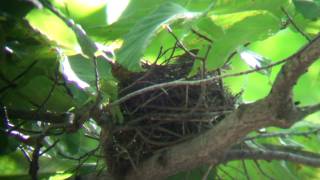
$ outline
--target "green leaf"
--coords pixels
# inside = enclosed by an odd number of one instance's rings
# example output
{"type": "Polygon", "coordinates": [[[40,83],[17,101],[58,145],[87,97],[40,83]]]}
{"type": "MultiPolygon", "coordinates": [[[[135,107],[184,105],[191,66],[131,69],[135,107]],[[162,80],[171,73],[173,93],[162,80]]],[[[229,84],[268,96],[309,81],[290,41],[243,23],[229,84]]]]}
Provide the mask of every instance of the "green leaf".
{"type": "MultiPolygon", "coordinates": [[[[93,61],[81,55],[75,55],[73,56],[65,57],[61,61],[63,68],[63,72],[69,81],[75,83],[81,89],[76,89],[72,88],[73,92],[78,96],[75,96],[76,100],[77,100],[83,104],[96,95],[96,80],[95,69],[93,61]],[[81,92],[83,88],[86,93],[87,91],[87,97],[81,92]]],[[[96,58],[97,64],[97,69],[100,81],[99,82],[102,98],[102,104],[105,105],[118,99],[118,85],[115,78],[112,76],[111,67],[109,63],[102,57],[100,56],[96,58]]],[[[123,123],[123,116],[119,106],[116,106],[111,109],[111,113],[115,122],[123,123]]]]}
{"type": "Polygon", "coordinates": [[[315,20],[316,19],[320,17],[320,0],[293,0],[293,2],[298,12],[300,12],[305,17],[309,19],[315,20]]]}
{"type": "Polygon", "coordinates": [[[79,25],[74,24],[72,28],[76,35],[78,41],[81,48],[82,52],[90,58],[94,58],[95,53],[98,49],[94,42],[86,35],[86,33],[83,28],[79,25]]]}
{"type": "Polygon", "coordinates": [[[156,32],[163,24],[168,23],[173,20],[180,18],[189,18],[193,17],[199,13],[191,13],[179,5],[172,3],[165,3],[150,15],[146,17],[136,24],[131,30],[124,38],[124,43],[120,49],[117,53],[117,58],[118,62],[127,68],[131,71],[140,71],[141,69],[139,62],[144,52],[152,38],[156,33],[156,32]]]}
{"type": "Polygon", "coordinates": [[[63,143],[64,151],[62,152],[66,152],[68,156],[69,155],[75,155],[79,153],[80,149],[80,142],[83,135],[81,132],[83,131],[78,131],[74,133],[66,133],[61,136],[61,142],[60,140],[61,145],[61,147],[63,143]]]}
{"type": "Polygon", "coordinates": [[[73,53],[79,51],[79,45],[77,41],[77,37],[76,37],[74,32],[60,19],[52,13],[45,9],[33,9],[26,17],[26,18],[29,22],[33,28],[37,30],[47,37],[49,39],[55,42],[61,47],[73,53]]]}
{"type": "Polygon", "coordinates": [[[196,27],[202,32],[205,32],[212,40],[216,40],[223,36],[224,34],[224,32],[222,28],[213,22],[211,18],[207,17],[202,17],[204,18],[200,18],[197,22],[197,23],[196,27]]]}
{"type": "MultiPolygon", "coordinates": [[[[252,69],[260,68],[263,67],[267,66],[271,64],[271,60],[270,60],[259,54],[255,52],[250,50],[247,48],[243,46],[238,48],[237,47],[237,52],[239,53],[242,60],[252,69]]],[[[258,71],[259,72],[267,76],[270,76],[271,74],[271,69],[269,68],[270,69],[266,69],[258,71]]]]}
{"type": "MultiPolygon", "coordinates": [[[[93,93],[96,91],[96,75],[94,63],[92,60],[79,54],[78,55],[68,56],[68,57],[62,54],[61,55],[61,63],[63,71],[63,73],[67,78],[70,81],[76,83],[79,87],[83,89],[87,89],[88,92],[93,93]]],[[[111,67],[107,60],[100,56],[96,58],[97,64],[97,68],[98,74],[100,79],[110,80],[114,80],[114,79],[111,72],[111,67]]]]}
{"type": "Polygon", "coordinates": [[[29,83],[19,89],[19,94],[20,92],[21,96],[34,103],[34,104],[41,105],[45,102],[46,102],[43,106],[47,109],[54,110],[52,111],[62,112],[66,111],[74,105],[73,102],[72,98],[67,94],[65,88],[57,85],[54,85],[54,82],[44,76],[37,76],[32,79],[31,79],[29,83]]]}
{"type": "MultiPolygon", "coordinates": [[[[102,79],[101,85],[101,89],[103,93],[104,91],[103,103],[108,104],[106,103],[112,102],[118,99],[118,86],[116,81],[114,80],[112,80],[102,79]]],[[[117,105],[112,107],[111,106],[110,110],[112,117],[113,121],[116,123],[122,124],[124,120],[124,118],[121,110],[119,105],[117,105]]]]}
{"type": "Polygon", "coordinates": [[[267,0],[269,1],[261,0],[233,0],[217,0],[215,5],[214,12],[216,14],[223,14],[234,13],[243,11],[254,10],[266,10],[274,14],[281,15],[282,15],[281,8],[281,7],[285,7],[290,4],[290,0],[267,0]]]}
{"type": "MultiPolygon", "coordinates": [[[[301,34],[293,32],[290,28],[280,31],[275,35],[270,37],[262,41],[255,42],[248,46],[251,50],[269,58],[274,61],[279,61],[286,58],[290,56],[299,50],[303,45],[307,43],[305,39],[301,34]]],[[[245,102],[250,102],[255,101],[266,96],[269,92],[271,87],[268,82],[273,80],[280,69],[280,65],[272,68],[272,73],[270,78],[265,76],[263,76],[258,73],[254,73],[243,76],[228,78],[224,80],[225,85],[235,94],[243,91],[242,97],[245,102]]],[[[297,95],[297,86],[295,89],[295,98],[296,98],[299,93],[299,100],[304,99],[311,99],[313,100],[306,103],[311,103],[315,102],[319,98],[315,98],[319,95],[317,87],[317,84],[307,83],[301,83],[300,89],[297,95]],[[309,91],[308,96],[305,95],[306,86],[308,86],[309,91]],[[311,90],[315,92],[310,97],[310,92],[311,90]]],[[[248,70],[248,66],[240,59],[240,56],[236,55],[231,60],[231,64],[232,68],[225,73],[235,73],[248,70]]],[[[314,68],[317,69],[317,66],[314,68]]]]}
{"type": "Polygon", "coordinates": [[[223,65],[227,59],[230,54],[236,50],[236,48],[246,43],[264,39],[274,34],[279,28],[279,20],[269,13],[265,12],[261,14],[257,14],[248,17],[243,20],[238,22],[228,29],[226,30],[225,35],[212,44],[212,48],[209,54],[207,64],[208,70],[212,70],[217,68],[223,65]]]}

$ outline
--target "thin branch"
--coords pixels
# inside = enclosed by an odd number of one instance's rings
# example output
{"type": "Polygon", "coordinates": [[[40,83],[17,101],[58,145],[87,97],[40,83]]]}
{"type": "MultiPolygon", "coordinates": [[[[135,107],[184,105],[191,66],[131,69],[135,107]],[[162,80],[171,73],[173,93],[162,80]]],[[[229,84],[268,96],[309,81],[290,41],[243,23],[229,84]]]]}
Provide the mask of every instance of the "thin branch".
{"type": "Polygon", "coordinates": [[[58,78],[59,68],[59,64],[57,64],[56,67],[55,72],[55,76],[54,81],[52,85],[50,90],[49,91],[47,96],[39,106],[38,110],[38,114],[39,113],[44,110],[46,109],[45,106],[48,102],[51,97],[52,96],[57,84],[58,78]]]}
{"type": "Polygon", "coordinates": [[[0,91],[0,93],[2,93],[6,91],[8,89],[12,87],[15,87],[13,86],[12,86],[15,82],[21,78],[31,70],[32,68],[38,61],[36,61],[38,60],[34,61],[23,71],[12,80],[10,84],[6,86],[1,88],[0,91]]]}
{"type": "Polygon", "coordinates": [[[202,180],[207,180],[210,173],[214,166],[212,165],[210,165],[205,173],[202,178],[202,180]]]}
{"type": "Polygon", "coordinates": [[[204,35],[192,28],[191,27],[191,31],[199,37],[209,42],[209,43],[213,43],[213,40],[208,37],[204,35]]]}
{"type": "Polygon", "coordinates": [[[97,98],[100,98],[101,94],[100,81],[100,77],[98,67],[97,60],[94,56],[93,61],[94,66],[95,78],[95,82],[96,90],[97,98]]]}
{"type": "Polygon", "coordinates": [[[265,172],[264,171],[261,167],[258,161],[257,160],[253,160],[257,168],[261,173],[263,175],[269,179],[272,180],[274,180],[274,178],[270,176],[265,172]]]}
{"type": "Polygon", "coordinates": [[[230,178],[233,180],[236,179],[232,176],[226,171],[222,168],[218,168],[219,170],[225,174],[230,178]]]}
{"type": "MultiPolygon", "coordinates": [[[[228,63],[229,65],[229,63],[232,59],[232,58],[239,52],[235,51],[230,54],[222,67],[226,66],[228,63]]],[[[250,45],[250,42],[248,42],[243,45],[245,47],[246,47],[250,45]]]]}
{"type": "Polygon", "coordinates": [[[250,180],[249,174],[244,160],[241,160],[244,171],[244,173],[246,177],[247,180],[250,180]]]}
{"type": "Polygon", "coordinates": [[[309,106],[301,107],[299,112],[298,115],[300,118],[303,118],[318,111],[320,111],[320,103],[318,104],[317,104],[309,106]]]}
{"type": "Polygon", "coordinates": [[[36,110],[21,110],[7,109],[8,118],[9,117],[13,119],[21,119],[31,121],[39,121],[44,122],[55,123],[56,124],[69,122],[70,120],[74,115],[73,113],[67,113],[69,112],[64,113],[46,112],[38,113],[38,111],[36,110]]]}
{"type": "Polygon", "coordinates": [[[182,49],[189,55],[193,58],[198,59],[200,58],[198,57],[193,53],[187,49],[179,39],[173,32],[169,25],[166,25],[165,27],[168,32],[173,36],[178,44],[178,46],[182,49]]]}
{"type": "Polygon", "coordinates": [[[260,134],[255,136],[243,138],[242,141],[246,141],[258,139],[263,138],[267,138],[280,137],[297,136],[308,136],[314,134],[316,134],[320,132],[320,128],[316,128],[307,131],[297,132],[278,132],[270,133],[260,134]]]}
{"type": "Polygon", "coordinates": [[[26,151],[22,146],[23,145],[19,145],[18,147],[22,153],[24,157],[25,157],[29,164],[30,162],[31,164],[31,159],[29,155],[26,151]]]}
{"type": "Polygon", "coordinates": [[[43,138],[39,138],[38,141],[38,142],[32,154],[32,159],[30,163],[29,170],[29,175],[31,176],[32,180],[37,180],[38,178],[39,163],[40,151],[40,150],[42,146],[41,140],[42,142],[43,138]]]}
{"type": "Polygon", "coordinates": [[[311,42],[311,39],[301,30],[293,20],[292,18],[285,9],[286,8],[281,7],[281,9],[287,17],[289,21],[298,32],[303,36],[310,42],[311,42]]]}
{"type": "Polygon", "coordinates": [[[15,86],[17,85],[15,84],[8,79],[1,71],[0,74],[0,79],[12,87],[15,86]]]}
{"type": "Polygon", "coordinates": [[[40,153],[40,157],[41,156],[49,151],[54,147],[55,147],[60,140],[59,139],[55,141],[48,147],[43,151],[40,153]]]}
{"type": "Polygon", "coordinates": [[[289,153],[288,150],[270,150],[266,149],[262,150],[252,150],[238,149],[234,149],[229,151],[225,154],[225,158],[221,161],[226,162],[233,160],[265,160],[269,161],[274,160],[284,160],[315,167],[320,167],[320,154],[308,152],[300,150],[292,149],[289,153]]]}
{"type": "Polygon", "coordinates": [[[169,64],[170,60],[173,59],[174,56],[177,48],[178,46],[178,41],[176,41],[173,47],[169,49],[173,49],[172,50],[168,58],[165,59],[161,65],[164,64],[166,65],[169,64]]]}

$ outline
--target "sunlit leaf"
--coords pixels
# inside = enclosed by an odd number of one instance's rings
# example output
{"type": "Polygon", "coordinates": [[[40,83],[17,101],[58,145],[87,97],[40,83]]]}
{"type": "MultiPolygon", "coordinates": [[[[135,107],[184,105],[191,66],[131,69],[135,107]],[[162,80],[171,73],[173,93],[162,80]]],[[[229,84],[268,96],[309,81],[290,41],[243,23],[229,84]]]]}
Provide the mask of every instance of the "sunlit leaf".
{"type": "Polygon", "coordinates": [[[41,10],[34,10],[29,13],[26,17],[26,18],[30,23],[32,26],[46,36],[50,40],[54,41],[55,42],[62,47],[72,53],[78,52],[80,47],[77,41],[77,39],[74,33],[63,21],[47,10],[43,9],[41,10]]]}
{"type": "Polygon", "coordinates": [[[139,66],[140,59],[147,46],[151,39],[155,34],[158,29],[164,24],[175,19],[180,18],[191,18],[199,14],[196,13],[192,13],[188,11],[182,7],[176,4],[170,3],[166,3],[160,7],[150,15],[146,17],[136,24],[129,33],[125,36],[123,45],[117,54],[117,58],[119,63],[123,65],[132,71],[140,71],[141,69],[140,64],[139,66]]]}
{"type": "MultiPolygon", "coordinates": [[[[242,60],[253,69],[269,66],[271,62],[272,61],[264,57],[257,53],[250,50],[249,49],[242,46],[237,49],[238,54],[239,53],[242,60]]],[[[271,72],[271,71],[270,67],[269,69],[265,69],[257,72],[260,72],[265,75],[270,76],[271,72]]]]}
{"type": "Polygon", "coordinates": [[[220,38],[216,41],[212,43],[212,48],[209,54],[207,64],[208,62],[208,70],[212,70],[221,66],[224,64],[230,54],[235,51],[237,47],[246,43],[264,39],[272,35],[279,30],[279,19],[275,18],[275,17],[268,13],[263,13],[256,15],[250,16],[239,22],[233,25],[233,26],[226,30],[225,35],[220,38]]]}
{"type": "MultiPolygon", "coordinates": [[[[274,61],[278,61],[284,59],[288,57],[294,53],[303,46],[306,42],[305,38],[300,34],[296,33],[289,29],[285,29],[270,37],[262,41],[258,41],[248,46],[251,50],[265,56],[274,61]],[[287,45],[290,44],[290,46],[287,45]]],[[[263,76],[258,73],[248,74],[248,75],[225,79],[224,82],[234,93],[239,93],[237,92],[243,91],[243,97],[244,102],[248,102],[254,101],[265,96],[269,93],[271,87],[268,82],[276,77],[277,72],[279,72],[280,66],[272,67],[272,72],[271,77],[263,76]],[[259,82],[259,85],[257,86],[256,82],[259,82]]],[[[239,55],[235,55],[231,61],[232,69],[227,72],[230,73],[238,72],[247,70],[248,66],[241,59],[239,55]]],[[[309,96],[305,96],[304,91],[307,84],[303,84],[301,87],[301,95],[299,95],[305,99],[310,97],[309,96]]],[[[315,99],[315,95],[312,95],[312,99],[315,99]]],[[[317,97],[319,93],[315,94],[317,97]]],[[[297,95],[295,92],[295,96],[297,95]]]]}
{"type": "Polygon", "coordinates": [[[203,17],[197,21],[197,25],[196,26],[200,31],[201,32],[205,32],[212,40],[216,40],[223,36],[224,34],[224,32],[222,28],[214,23],[211,18],[205,17],[203,17]]]}
{"type": "Polygon", "coordinates": [[[289,5],[290,1],[288,0],[267,0],[269,1],[261,0],[253,0],[255,1],[249,0],[240,0],[242,1],[234,0],[217,0],[216,3],[214,11],[217,14],[225,14],[238,12],[252,10],[267,10],[275,14],[281,14],[281,10],[280,7],[284,7],[288,5],[289,5]]]}

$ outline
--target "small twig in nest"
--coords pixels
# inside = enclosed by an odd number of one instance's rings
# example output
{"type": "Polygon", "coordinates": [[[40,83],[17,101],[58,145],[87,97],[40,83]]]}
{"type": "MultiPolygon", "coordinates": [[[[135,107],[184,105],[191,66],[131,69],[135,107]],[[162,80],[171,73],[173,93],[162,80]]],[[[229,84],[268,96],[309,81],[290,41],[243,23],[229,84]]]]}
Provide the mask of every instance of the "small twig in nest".
{"type": "Polygon", "coordinates": [[[200,58],[198,57],[193,53],[187,49],[179,39],[173,32],[169,25],[165,25],[165,29],[173,36],[178,44],[178,46],[182,49],[193,58],[198,59],[200,58]]]}

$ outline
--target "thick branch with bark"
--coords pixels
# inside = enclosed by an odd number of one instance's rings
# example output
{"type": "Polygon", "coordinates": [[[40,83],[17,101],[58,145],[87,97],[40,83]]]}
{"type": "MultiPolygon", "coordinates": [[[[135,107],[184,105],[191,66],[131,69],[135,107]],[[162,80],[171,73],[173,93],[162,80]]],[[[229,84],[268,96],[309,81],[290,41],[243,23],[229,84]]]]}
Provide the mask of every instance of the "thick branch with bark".
{"type": "Polygon", "coordinates": [[[279,73],[274,83],[270,94],[265,98],[250,104],[241,105],[238,109],[231,113],[221,122],[211,129],[188,141],[160,151],[138,166],[136,170],[128,173],[125,179],[161,179],[181,171],[189,170],[204,164],[210,164],[217,165],[223,161],[224,153],[233,145],[250,132],[268,126],[289,127],[294,123],[307,115],[319,109],[318,105],[307,110],[297,108],[292,101],[292,89],[301,75],[305,73],[310,65],[320,56],[320,35],[302,49],[289,58],[279,73]]]}

